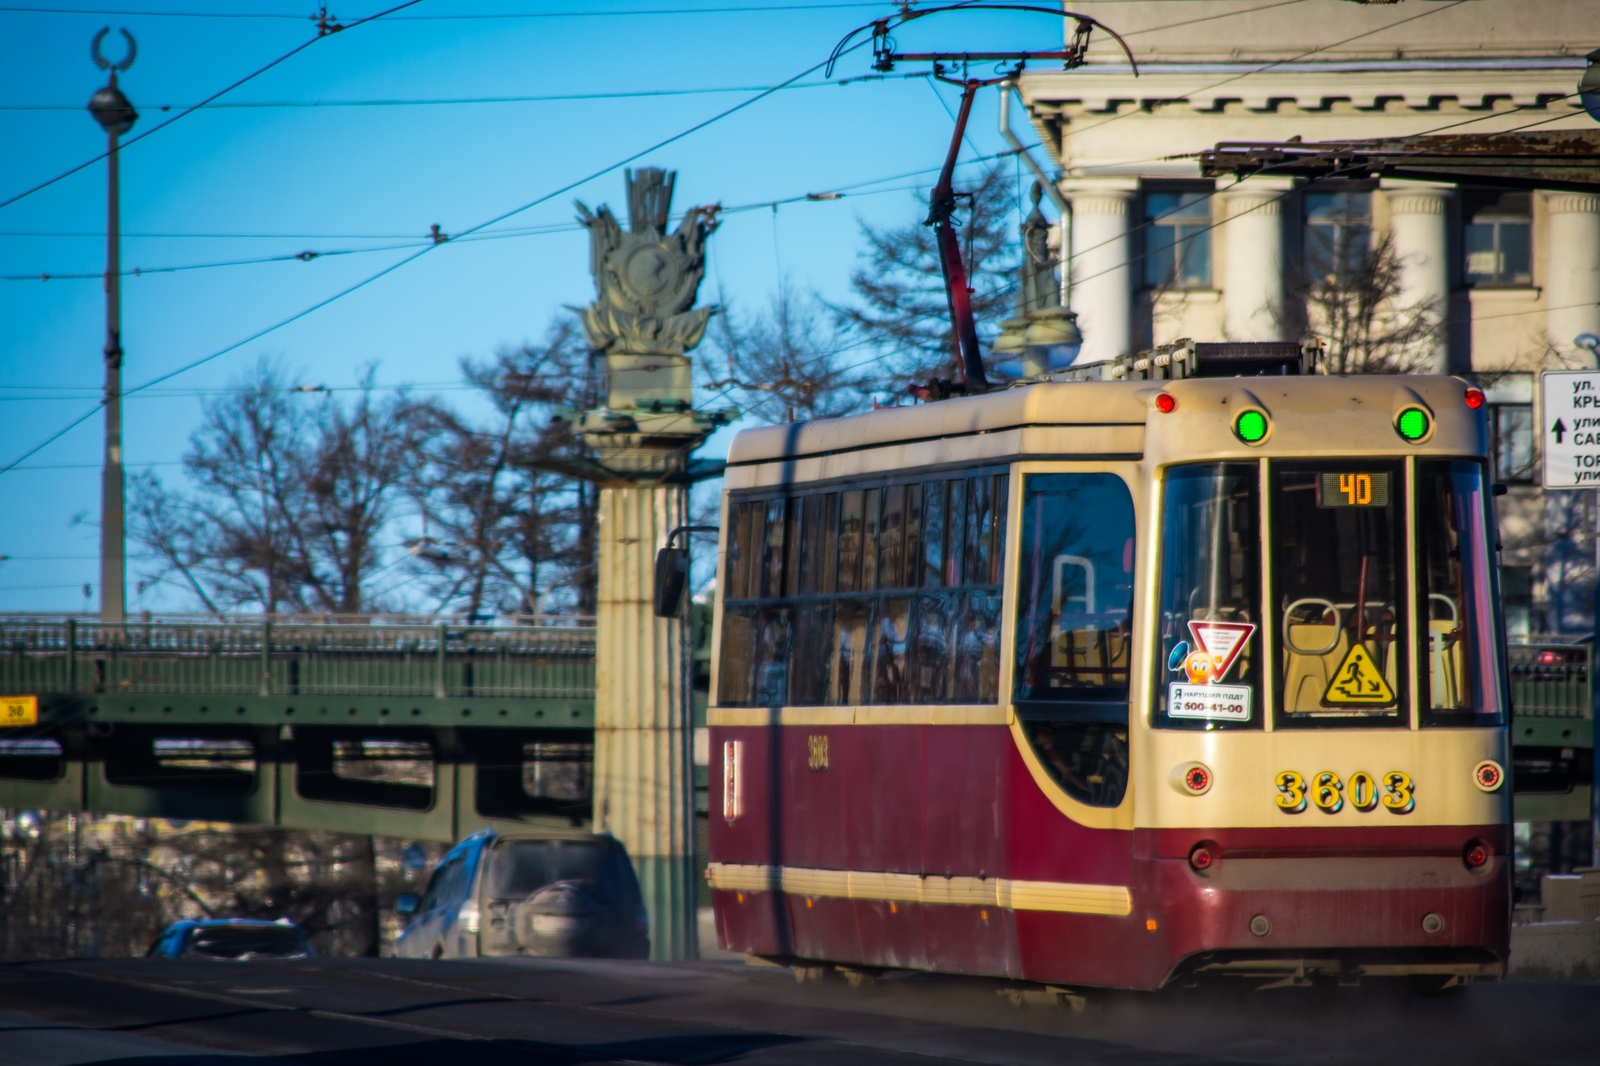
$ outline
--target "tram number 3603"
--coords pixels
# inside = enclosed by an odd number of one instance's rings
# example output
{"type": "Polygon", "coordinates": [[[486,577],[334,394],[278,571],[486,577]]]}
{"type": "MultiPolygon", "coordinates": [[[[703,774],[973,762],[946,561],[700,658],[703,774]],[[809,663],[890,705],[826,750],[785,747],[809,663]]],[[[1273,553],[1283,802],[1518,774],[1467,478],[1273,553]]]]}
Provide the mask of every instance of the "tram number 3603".
{"type": "Polygon", "coordinates": [[[1296,771],[1282,771],[1274,779],[1277,791],[1276,804],[1284,813],[1297,814],[1306,810],[1309,804],[1329,814],[1336,814],[1348,803],[1358,811],[1369,812],[1380,806],[1396,815],[1409,813],[1415,808],[1414,784],[1407,772],[1389,771],[1378,777],[1359,769],[1345,781],[1332,771],[1321,771],[1306,778],[1296,771]]]}

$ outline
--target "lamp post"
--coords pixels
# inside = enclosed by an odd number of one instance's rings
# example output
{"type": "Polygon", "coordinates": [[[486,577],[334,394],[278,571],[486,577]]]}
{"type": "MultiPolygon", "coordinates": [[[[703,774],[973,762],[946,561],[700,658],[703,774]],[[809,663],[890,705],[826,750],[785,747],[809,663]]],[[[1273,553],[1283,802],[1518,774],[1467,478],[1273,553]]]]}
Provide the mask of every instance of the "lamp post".
{"type": "Polygon", "coordinates": [[[120,242],[118,137],[130,130],[139,116],[117,85],[117,75],[131,67],[137,52],[133,36],[126,29],[120,30],[127,46],[126,58],[114,63],[103,58],[99,46],[109,31],[109,26],[96,33],[90,51],[96,66],[109,73],[108,83],[94,93],[87,108],[108,136],[107,256],[104,282],[106,297],[105,338],[103,349],[105,376],[104,394],[105,432],[101,494],[100,621],[104,624],[121,624],[126,616],[125,571],[124,484],[121,431],[121,369],[123,352],[120,334],[120,242]]]}

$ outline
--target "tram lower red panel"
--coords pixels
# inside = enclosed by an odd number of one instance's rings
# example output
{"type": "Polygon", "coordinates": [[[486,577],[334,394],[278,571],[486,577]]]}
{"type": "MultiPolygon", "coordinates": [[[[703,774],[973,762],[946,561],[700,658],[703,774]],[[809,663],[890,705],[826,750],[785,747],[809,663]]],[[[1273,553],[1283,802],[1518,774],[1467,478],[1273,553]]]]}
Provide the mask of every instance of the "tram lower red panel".
{"type": "Polygon", "coordinates": [[[1121,886],[1131,890],[1132,912],[1121,916],[850,898],[844,892],[715,891],[719,934],[732,951],[859,964],[993,975],[1072,985],[1157,987],[1194,958],[1351,951],[1461,949],[1504,960],[1509,942],[1508,832],[1505,826],[1116,831],[1086,828],[1061,814],[1033,781],[1006,728],[984,726],[718,727],[713,730],[713,757],[720,760],[723,740],[741,742],[741,813],[732,823],[721,817],[721,797],[713,795],[710,846],[713,862],[758,867],[1121,886]],[[1473,872],[1461,862],[1465,844],[1476,837],[1491,846],[1495,859],[1473,872]],[[1218,858],[1204,875],[1191,869],[1187,855],[1203,839],[1218,858]],[[1444,928],[1429,934],[1421,921],[1430,912],[1442,918],[1444,928]],[[1264,936],[1251,932],[1251,920],[1261,914],[1271,926],[1264,936]],[[809,738],[827,736],[824,766],[809,738]]]}

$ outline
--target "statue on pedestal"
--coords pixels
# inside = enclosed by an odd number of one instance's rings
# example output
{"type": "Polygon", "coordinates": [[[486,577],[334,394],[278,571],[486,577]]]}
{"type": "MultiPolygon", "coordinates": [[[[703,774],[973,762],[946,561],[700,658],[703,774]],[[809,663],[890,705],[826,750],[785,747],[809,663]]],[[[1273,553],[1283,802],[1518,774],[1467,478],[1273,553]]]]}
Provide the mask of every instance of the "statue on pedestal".
{"type": "Polygon", "coordinates": [[[579,220],[590,233],[590,264],[598,297],[579,312],[590,347],[605,363],[605,393],[601,408],[576,414],[580,429],[607,475],[646,478],[683,473],[688,453],[729,414],[692,410],[692,365],[686,353],[702,340],[714,308],[693,308],[705,268],[705,241],[717,226],[717,206],[690,208],[672,233],[667,231],[675,174],[654,168],[626,172],[629,225],[625,231],[607,205],[592,211],[579,201],[579,220]]]}

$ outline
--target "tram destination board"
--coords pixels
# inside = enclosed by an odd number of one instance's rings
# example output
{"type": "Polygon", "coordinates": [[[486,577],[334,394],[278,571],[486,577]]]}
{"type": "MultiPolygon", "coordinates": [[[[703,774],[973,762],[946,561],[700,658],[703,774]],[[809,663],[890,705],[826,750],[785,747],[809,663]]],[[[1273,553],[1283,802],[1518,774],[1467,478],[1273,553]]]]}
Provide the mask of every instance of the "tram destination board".
{"type": "Polygon", "coordinates": [[[1541,413],[1543,444],[1543,487],[1548,488],[1600,488],[1600,370],[1546,371],[1541,374],[1541,413]]]}

